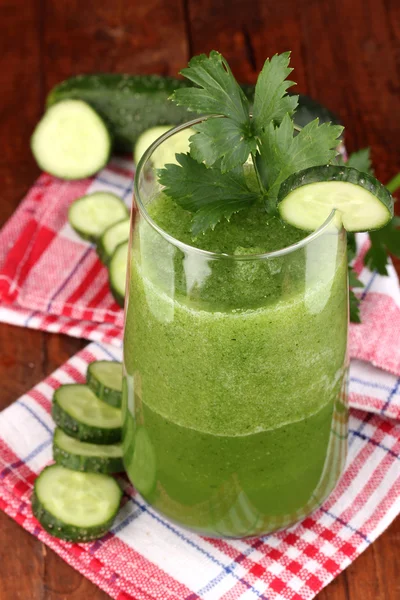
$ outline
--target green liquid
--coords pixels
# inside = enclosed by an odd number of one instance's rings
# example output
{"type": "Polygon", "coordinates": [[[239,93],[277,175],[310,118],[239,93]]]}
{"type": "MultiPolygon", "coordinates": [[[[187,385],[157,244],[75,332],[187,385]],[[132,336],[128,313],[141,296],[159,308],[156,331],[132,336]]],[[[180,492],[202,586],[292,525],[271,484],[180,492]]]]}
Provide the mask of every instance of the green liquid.
{"type": "MultiPolygon", "coordinates": [[[[347,264],[344,246],[333,233],[315,242],[316,246],[268,261],[211,261],[180,252],[142,221],[134,236],[124,348],[126,374],[124,444],[126,469],[134,484],[150,503],[169,518],[207,535],[241,536],[261,534],[291,524],[315,508],[333,488],[343,467],[346,451],[347,415],[345,392],[347,324],[347,264]]],[[[149,213],[160,226],[176,238],[203,249],[240,255],[268,252],[294,244],[305,234],[267,216],[260,205],[234,216],[230,223],[222,223],[193,243],[190,234],[190,215],[161,194],[149,208],[149,213]]]]}

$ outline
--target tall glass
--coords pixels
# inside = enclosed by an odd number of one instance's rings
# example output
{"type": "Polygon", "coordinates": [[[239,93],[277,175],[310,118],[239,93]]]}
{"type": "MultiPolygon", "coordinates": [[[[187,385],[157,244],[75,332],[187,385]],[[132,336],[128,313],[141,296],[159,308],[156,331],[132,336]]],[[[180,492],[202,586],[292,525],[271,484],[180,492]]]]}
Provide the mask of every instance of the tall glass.
{"type": "Polygon", "coordinates": [[[124,463],[131,481],[152,507],[173,521],[208,536],[240,537],[264,534],[295,523],[319,506],[333,489],[343,469],[347,448],[347,357],[348,295],[346,237],[333,212],[323,226],[300,242],[266,254],[253,255],[212,253],[181,242],[159,227],[148,213],[161,190],[151,161],[153,152],[191,122],[164,135],[149,149],[138,166],[135,181],[135,203],[131,233],[124,347],[124,463]]]}

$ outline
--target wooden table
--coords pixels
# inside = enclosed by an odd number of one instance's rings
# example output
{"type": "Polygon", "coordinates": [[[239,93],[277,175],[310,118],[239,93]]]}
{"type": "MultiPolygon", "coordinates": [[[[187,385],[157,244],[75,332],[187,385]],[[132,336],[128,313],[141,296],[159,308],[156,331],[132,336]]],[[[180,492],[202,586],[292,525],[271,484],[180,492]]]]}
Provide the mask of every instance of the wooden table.
{"type": "MultiPolygon", "coordinates": [[[[57,82],[79,72],[116,72],[176,74],[193,54],[218,49],[225,55],[238,79],[244,82],[254,82],[265,58],[291,48],[298,91],[311,95],[340,115],[346,127],[349,150],[371,145],[377,174],[385,182],[400,169],[400,0],[344,0],[340,2],[319,0],[162,0],[1,0],[0,8],[2,58],[1,81],[0,225],[6,221],[39,173],[29,150],[29,137],[43,110],[46,93],[57,82]]],[[[0,512],[0,600],[106,599],[106,595],[7,517],[0,512]]],[[[81,348],[85,342],[59,335],[0,325],[0,374],[2,385],[0,408],[5,407],[81,348]]],[[[394,600],[400,598],[400,523],[398,519],[365,553],[318,596],[319,600],[394,600]]]]}

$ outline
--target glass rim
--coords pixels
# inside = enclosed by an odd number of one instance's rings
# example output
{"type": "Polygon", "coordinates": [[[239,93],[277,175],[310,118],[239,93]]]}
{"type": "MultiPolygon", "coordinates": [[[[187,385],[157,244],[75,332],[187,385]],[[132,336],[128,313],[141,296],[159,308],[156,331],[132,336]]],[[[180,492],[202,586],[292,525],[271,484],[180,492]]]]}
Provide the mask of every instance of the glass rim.
{"type": "MultiPolygon", "coordinates": [[[[206,250],[197,247],[183,242],[167,232],[155,222],[149,214],[144,204],[140,195],[138,183],[142,172],[146,164],[156,149],[164,142],[177,133],[210,118],[221,118],[221,115],[213,115],[199,117],[170,129],[151,144],[139,160],[134,176],[134,199],[140,213],[151,227],[156,231],[167,241],[174,246],[186,253],[190,252],[199,254],[210,259],[216,260],[227,259],[240,261],[261,260],[281,257],[296,251],[306,246],[314,240],[320,237],[333,222],[336,214],[336,209],[333,209],[325,221],[315,230],[300,241],[280,249],[268,252],[255,254],[237,255],[206,250]]],[[[300,130],[301,126],[296,126],[296,130],[300,130]]],[[[342,226],[338,231],[338,234],[343,228],[342,226]]]]}

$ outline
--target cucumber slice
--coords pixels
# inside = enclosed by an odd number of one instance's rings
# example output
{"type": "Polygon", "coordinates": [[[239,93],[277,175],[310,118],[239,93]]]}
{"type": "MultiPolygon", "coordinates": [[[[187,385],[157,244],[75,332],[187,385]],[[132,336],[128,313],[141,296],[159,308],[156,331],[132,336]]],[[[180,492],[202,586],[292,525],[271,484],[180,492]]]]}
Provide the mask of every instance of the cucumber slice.
{"type": "Polygon", "coordinates": [[[98,444],[112,444],[121,440],[122,426],[121,410],[110,406],[96,397],[92,391],[87,385],[79,384],[67,384],[61,386],[55,391],[53,399],[52,416],[57,425],[69,435],[82,441],[98,444]]]}
{"type": "Polygon", "coordinates": [[[112,193],[99,191],[79,198],[72,203],[69,209],[68,219],[71,226],[82,238],[95,242],[105,231],[108,227],[129,216],[128,209],[120,198],[112,193]]]}
{"type": "Polygon", "coordinates": [[[108,162],[111,150],[111,137],[103,120],[89,105],[80,100],[66,100],[49,108],[37,125],[31,139],[31,148],[34,156],[40,168],[57,177],[74,180],[91,176],[105,166],[108,162]]]}
{"type": "Polygon", "coordinates": [[[111,405],[120,408],[122,399],[122,365],[119,361],[96,361],[90,364],[87,373],[87,384],[98,398],[111,405]]]}
{"type": "Polygon", "coordinates": [[[111,291],[117,303],[122,307],[124,306],[126,281],[128,254],[129,242],[126,242],[119,245],[116,249],[109,263],[109,278],[111,291]]]}
{"type": "Polygon", "coordinates": [[[107,228],[98,241],[97,250],[100,258],[104,264],[108,264],[117,246],[129,239],[130,225],[130,219],[128,218],[114,224],[107,228]]]}
{"type": "Polygon", "coordinates": [[[145,429],[142,427],[137,429],[134,439],[133,449],[125,459],[125,464],[126,470],[134,486],[142,495],[147,496],[153,491],[156,481],[156,457],[153,445],[145,429]]]}
{"type": "Polygon", "coordinates": [[[319,167],[312,167],[296,173],[283,182],[279,191],[278,202],[278,210],[283,220],[297,228],[309,231],[317,229],[329,216],[333,209],[337,209],[344,227],[348,232],[357,232],[378,229],[384,226],[393,216],[393,198],[385,187],[377,180],[373,176],[348,167],[328,165],[319,167]]]}
{"type": "Polygon", "coordinates": [[[124,471],[122,459],[122,444],[104,445],[94,444],[80,441],[68,435],[59,428],[56,428],[53,440],[53,457],[56,462],[72,470],[102,473],[106,474],[124,471]]]}
{"type": "Polygon", "coordinates": [[[111,527],[118,512],[122,495],[122,491],[116,481],[110,476],[97,473],[83,473],[67,469],[60,465],[51,465],[43,470],[35,482],[32,500],[32,511],[45,530],[55,537],[74,542],[87,542],[103,536],[111,527]]]}
{"type": "MultiPolygon", "coordinates": [[[[191,129],[185,129],[171,137],[168,141],[163,143],[160,147],[155,150],[152,156],[152,163],[155,168],[163,168],[165,164],[177,164],[175,157],[176,153],[187,153],[189,150],[189,138],[196,133],[191,129]]],[[[153,127],[147,130],[140,135],[136,143],[134,151],[134,160],[137,165],[142,156],[152,143],[171,129],[174,125],[153,127]]]]}

